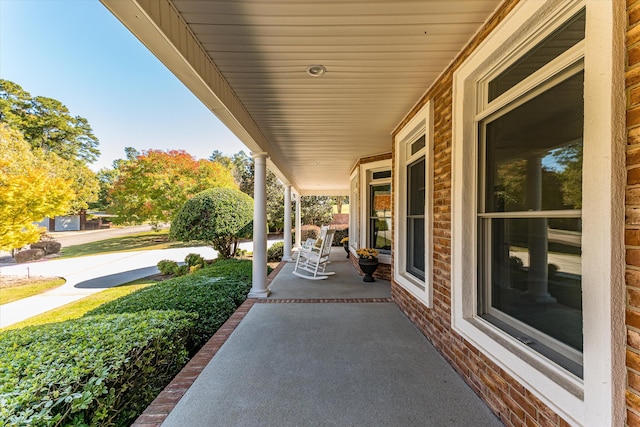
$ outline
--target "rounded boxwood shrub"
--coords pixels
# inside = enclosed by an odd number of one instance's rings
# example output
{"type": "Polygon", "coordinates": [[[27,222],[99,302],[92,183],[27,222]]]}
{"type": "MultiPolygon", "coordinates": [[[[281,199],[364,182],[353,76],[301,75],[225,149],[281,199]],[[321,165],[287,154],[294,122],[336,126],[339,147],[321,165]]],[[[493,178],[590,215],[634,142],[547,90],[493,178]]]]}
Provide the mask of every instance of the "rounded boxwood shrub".
{"type": "Polygon", "coordinates": [[[177,262],[176,261],[168,260],[162,260],[158,262],[157,266],[161,274],[166,275],[174,275],[177,270],[178,270],[179,266],[177,262]]]}
{"type": "Polygon", "coordinates": [[[277,262],[281,261],[283,256],[284,250],[284,243],[282,242],[277,242],[268,248],[267,253],[267,261],[270,262],[277,262]]]}
{"type": "Polygon", "coordinates": [[[197,266],[202,267],[205,265],[205,261],[203,257],[199,254],[195,253],[189,253],[185,258],[185,263],[190,267],[192,267],[197,266]]]}
{"type": "Polygon", "coordinates": [[[179,240],[187,242],[192,241],[205,242],[216,250],[221,258],[232,258],[236,252],[239,239],[251,236],[251,227],[253,216],[253,200],[246,194],[236,189],[220,188],[214,188],[199,193],[185,203],[173,219],[169,234],[171,239],[179,240]]]}

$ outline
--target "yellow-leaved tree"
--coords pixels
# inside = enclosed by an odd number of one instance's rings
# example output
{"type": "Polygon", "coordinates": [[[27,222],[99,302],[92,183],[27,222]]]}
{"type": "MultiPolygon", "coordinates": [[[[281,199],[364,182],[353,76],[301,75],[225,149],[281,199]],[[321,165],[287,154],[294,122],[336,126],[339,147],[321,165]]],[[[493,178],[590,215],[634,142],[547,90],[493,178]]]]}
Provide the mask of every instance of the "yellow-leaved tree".
{"type": "Polygon", "coordinates": [[[40,234],[40,228],[36,223],[41,221],[45,218],[63,214],[67,212],[74,197],[70,182],[59,176],[55,167],[45,160],[45,156],[30,146],[24,139],[21,133],[0,123],[0,250],[13,250],[34,242],[38,241],[40,234]]]}

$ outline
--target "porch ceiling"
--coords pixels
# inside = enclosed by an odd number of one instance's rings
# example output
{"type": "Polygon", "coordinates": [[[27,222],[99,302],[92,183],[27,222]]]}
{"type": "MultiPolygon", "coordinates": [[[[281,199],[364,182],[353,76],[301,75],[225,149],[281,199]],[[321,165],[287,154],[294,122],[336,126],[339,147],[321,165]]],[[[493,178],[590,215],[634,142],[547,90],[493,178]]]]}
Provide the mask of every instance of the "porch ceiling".
{"type": "Polygon", "coordinates": [[[333,0],[314,2],[306,0],[229,0],[207,1],[185,0],[100,0],[116,16],[236,134],[250,150],[268,152],[271,168],[283,182],[292,184],[296,192],[303,194],[347,194],[349,190],[349,172],[358,158],[391,151],[391,133],[432,83],[497,7],[501,0],[371,0],[367,1],[333,0]],[[327,70],[322,77],[311,77],[305,71],[312,64],[322,64],[327,70]]]}

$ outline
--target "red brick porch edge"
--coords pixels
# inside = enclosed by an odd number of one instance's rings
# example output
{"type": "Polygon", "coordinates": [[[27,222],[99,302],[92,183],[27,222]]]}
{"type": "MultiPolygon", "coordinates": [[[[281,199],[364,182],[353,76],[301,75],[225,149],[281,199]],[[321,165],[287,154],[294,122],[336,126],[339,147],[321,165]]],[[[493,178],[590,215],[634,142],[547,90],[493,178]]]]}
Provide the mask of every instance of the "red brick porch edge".
{"type": "MultiPolygon", "coordinates": [[[[169,384],[133,423],[131,427],[159,427],[206,366],[257,301],[257,299],[247,299],[219,329],[213,336],[187,364],[169,384]]],[[[280,262],[278,266],[270,273],[267,279],[267,287],[271,283],[287,262],[280,262]]]]}
{"type": "Polygon", "coordinates": [[[247,299],[234,313],[218,330],[213,336],[187,364],[172,381],[158,396],[135,421],[131,426],[140,427],[156,427],[160,426],[182,397],[210,361],[256,302],[256,299],[247,299]]]}

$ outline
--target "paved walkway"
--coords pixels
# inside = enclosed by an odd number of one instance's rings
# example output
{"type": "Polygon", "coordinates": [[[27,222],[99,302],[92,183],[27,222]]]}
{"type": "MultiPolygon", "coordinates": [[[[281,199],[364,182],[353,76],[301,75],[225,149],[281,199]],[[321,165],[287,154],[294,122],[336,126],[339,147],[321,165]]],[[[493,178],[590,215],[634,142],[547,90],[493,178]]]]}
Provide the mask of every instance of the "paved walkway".
{"type": "Polygon", "coordinates": [[[390,284],[381,280],[366,284],[345,259],[341,247],[332,256],[331,270],[337,273],[326,281],[310,281],[292,276],[293,264],[287,264],[271,283],[271,298],[260,300],[247,300],[231,320],[232,325],[226,324],[136,422],[133,426],[193,427],[204,426],[452,426],[502,426],[499,421],[390,299],[390,284]]]}

